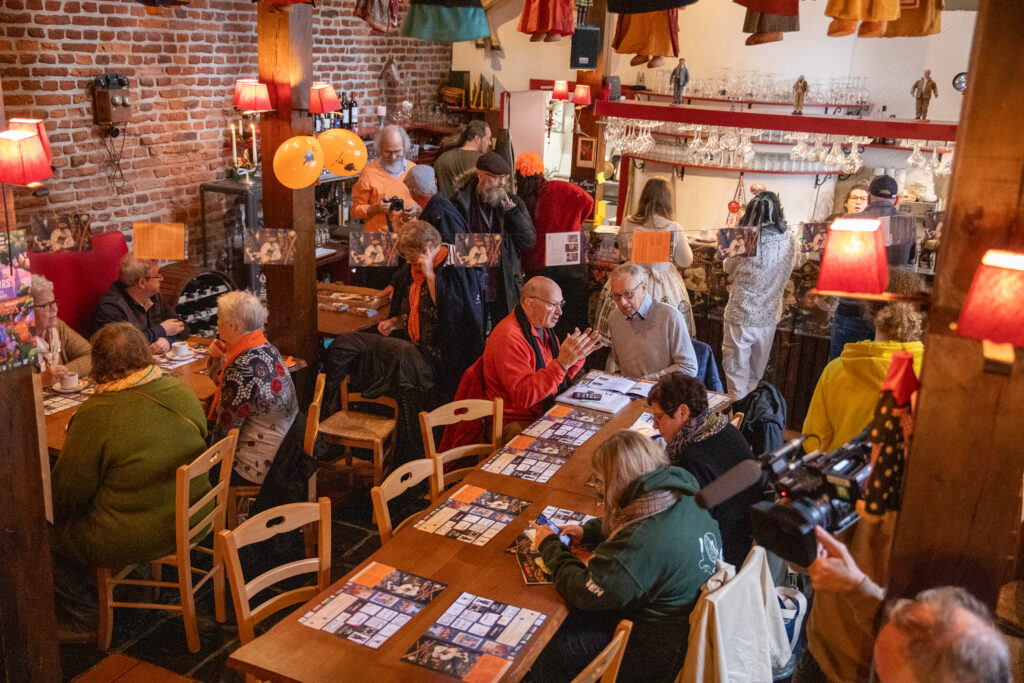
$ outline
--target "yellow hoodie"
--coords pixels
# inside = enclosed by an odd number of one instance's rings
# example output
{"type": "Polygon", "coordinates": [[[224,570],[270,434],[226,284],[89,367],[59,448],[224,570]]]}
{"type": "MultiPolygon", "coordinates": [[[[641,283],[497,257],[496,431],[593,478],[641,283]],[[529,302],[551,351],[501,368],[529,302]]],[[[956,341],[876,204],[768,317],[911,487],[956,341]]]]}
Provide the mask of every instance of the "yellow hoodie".
{"type": "Polygon", "coordinates": [[[861,432],[871,421],[879,395],[879,389],[887,374],[893,353],[902,350],[912,352],[914,370],[919,376],[923,349],[922,342],[864,341],[845,345],[841,355],[825,367],[814,391],[802,431],[820,437],[820,442],[816,439],[809,439],[804,443],[808,451],[818,448],[823,451],[832,450],[861,432]]]}

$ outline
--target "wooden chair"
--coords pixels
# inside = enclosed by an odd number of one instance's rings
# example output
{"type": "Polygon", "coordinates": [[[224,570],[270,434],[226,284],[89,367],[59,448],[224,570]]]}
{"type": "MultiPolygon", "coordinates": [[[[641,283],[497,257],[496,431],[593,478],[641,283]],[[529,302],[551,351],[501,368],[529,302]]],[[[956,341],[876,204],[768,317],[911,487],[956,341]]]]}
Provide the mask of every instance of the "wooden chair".
{"type": "MultiPolygon", "coordinates": [[[[316,502],[296,503],[275,507],[257,514],[233,530],[220,531],[216,539],[217,552],[223,559],[230,582],[240,641],[243,645],[255,639],[255,626],[268,617],[287,607],[307,602],[330,585],[331,561],[331,506],[329,498],[323,497],[316,502]],[[314,557],[308,557],[278,566],[263,573],[246,583],[238,553],[241,548],[314,523],[318,526],[318,554],[314,557]],[[254,607],[249,603],[255,595],[280,582],[304,574],[316,574],[316,583],[276,594],[254,607]]],[[[257,680],[247,674],[246,681],[257,680]]]]}
{"type": "Polygon", "coordinates": [[[746,413],[740,412],[736,412],[733,416],[730,422],[735,428],[740,428],[743,422],[746,413]]]}
{"type": "Polygon", "coordinates": [[[436,460],[442,474],[442,489],[446,488],[464,477],[472,468],[466,467],[444,474],[444,464],[470,456],[477,456],[477,463],[500,449],[503,425],[503,400],[496,397],[493,401],[470,399],[453,402],[440,407],[428,413],[424,411],[419,414],[425,454],[427,458],[436,460]],[[463,421],[480,419],[489,417],[492,419],[490,443],[476,443],[450,449],[441,453],[437,453],[433,429],[439,426],[445,426],[463,421]]]}
{"type": "Polygon", "coordinates": [[[404,464],[394,470],[383,483],[372,488],[371,492],[374,514],[382,544],[390,540],[396,531],[402,528],[412,517],[407,518],[394,529],[388,508],[388,502],[426,479],[430,478],[430,500],[434,501],[440,496],[442,476],[442,472],[436,459],[419,459],[404,464]]]}
{"type": "MultiPolygon", "coordinates": [[[[303,450],[309,457],[314,457],[314,446],[318,434],[320,409],[325,385],[325,375],[321,373],[316,377],[313,399],[308,408],[307,412],[303,450]]],[[[238,525],[238,502],[242,500],[253,500],[258,496],[261,486],[254,485],[235,485],[230,487],[229,494],[227,529],[235,529],[238,525]]],[[[316,500],[316,476],[315,471],[308,481],[308,499],[311,503],[316,500]]]]}
{"type": "Polygon", "coordinates": [[[606,646],[584,670],[573,679],[572,683],[593,683],[599,680],[603,683],[614,683],[616,679],[633,624],[628,620],[621,620],[617,626],[611,642],[606,646]]]}
{"type": "Polygon", "coordinates": [[[383,480],[383,464],[386,455],[394,450],[398,410],[397,401],[390,397],[368,398],[359,393],[348,391],[348,376],[342,382],[340,387],[341,409],[320,423],[320,433],[328,443],[344,446],[345,450],[345,465],[340,465],[338,460],[332,463],[320,463],[323,468],[354,471],[351,448],[360,448],[372,451],[373,456],[372,467],[373,484],[380,485],[383,480]],[[351,403],[373,403],[388,407],[392,412],[391,418],[356,411],[348,409],[351,403]]]}
{"type": "Polygon", "coordinates": [[[97,644],[100,650],[109,650],[112,636],[113,608],[120,607],[182,611],[188,647],[191,652],[199,652],[200,644],[194,601],[195,594],[208,580],[213,579],[215,603],[215,618],[219,623],[225,620],[224,577],[223,563],[220,554],[198,545],[210,532],[216,534],[224,529],[228,492],[238,431],[232,429],[227,436],[212,446],[190,464],[179,467],[176,472],[175,525],[176,553],[151,562],[154,580],[126,579],[133,567],[128,567],[116,573],[104,568],[97,571],[99,595],[99,623],[97,631],[97,644]],[[141,602],[115,602],[113,592],[116,585],[130,585],[178,588],[180,595],[180,604],[173,605],[141,602]],[[219,463],[221,465],[219,481],[212,489],[193,504],[189,502],[191,485],[194,480],[208,476],[209,471],[219,463]],[[212,563],[210,571],[193,568],[190,555],[193,550],[209,555],[212,563]],[[164,564],[177,566],[178,582],[161,581],[160,570],[164,564]],[[213,509],[196,521],[192,521],[207,506],[213,503],[213,509]],[[201,576],[195,581],[193,574],[201,576]]]}

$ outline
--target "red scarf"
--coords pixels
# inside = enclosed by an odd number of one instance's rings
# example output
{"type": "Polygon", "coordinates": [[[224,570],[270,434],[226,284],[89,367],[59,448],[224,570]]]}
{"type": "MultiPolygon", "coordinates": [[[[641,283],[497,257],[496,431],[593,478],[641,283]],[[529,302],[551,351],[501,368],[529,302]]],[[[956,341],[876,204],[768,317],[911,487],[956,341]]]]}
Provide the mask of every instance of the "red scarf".
{"type": "MultiPolygon", "coordinates": [[[[411,269],[413,281],[410,287],[409,294],[409,300],[410,310],[407,323],[407,330],[411,339],[415,344],[419,344],[420,334],[420,326],[419,303],[425,276],[418,264],[412,264],[411,269]]],[[[449,247],[442,245],[433,260],[433,266],[435,270],[447,259],[449,247]]]]}
{"type": "Polygon", "coordinates": [[[215,392],[207,418],[213,420],[219,404],[225,369],[243,352],[264,345],[268,343],[262,330],[256,330],[237,339],[226,352],[220,371],[215,392]]]}

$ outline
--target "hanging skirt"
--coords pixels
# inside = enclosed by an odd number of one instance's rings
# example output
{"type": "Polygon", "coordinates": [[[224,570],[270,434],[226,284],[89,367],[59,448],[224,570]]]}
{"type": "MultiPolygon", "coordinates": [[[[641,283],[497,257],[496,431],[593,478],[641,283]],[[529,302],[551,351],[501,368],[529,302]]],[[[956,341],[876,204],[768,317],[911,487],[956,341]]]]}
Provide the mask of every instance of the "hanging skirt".
{"type": "Polygon", "coordinates": [[[889,22],[886,28],[885,37],[918,37],[940,33],[941,29],[941,18],[944,7],[944,0],[916,0],[915,6],[910,6],[912,3],[905,0],[900,7],[900,18],[889,22]]]}
{"type": "Polygon", "coordinates": [[[746,33],[793,32],[799,31],[799,16],[760,12],[747,8],[742,31],[746,33]]]}
{"type": "Polygon", "coordinates": [[[574,31],[574,3],[570,0],[525,0],[517,30],[525,34],[546,33],[553,33],[564,36],[572,35],[574,31]]]}
{"type": "Polygon", "coordinates": [[[480,0],[412,0],[402,30],[402,35],[437,42],[455,42],[470,41],[488,37],[490,32],[485,13],[480,0]]]}
{"type": "Polygon", "coordinates": [[[678,33],[679,29],[678,18],[678,9],[637,14],[620,14],[617,19],[615,33],[612,44],[614,51],[621,54],[636,54],[678,58],[679,54],[678,33]]]}
{"type": "Polygon", "coordinates": [[[799,14],[799,0],[733,0],[733,2],[756,12],[767,14],[779,15],[794,16],[799,14]]]}
{"type": "Polygon", "coordinates": [[[849,19],[863,21],[892,21],[900,18],[900,0],[829,0],[825,12],[827,16],[838,19],[849,19]]]}

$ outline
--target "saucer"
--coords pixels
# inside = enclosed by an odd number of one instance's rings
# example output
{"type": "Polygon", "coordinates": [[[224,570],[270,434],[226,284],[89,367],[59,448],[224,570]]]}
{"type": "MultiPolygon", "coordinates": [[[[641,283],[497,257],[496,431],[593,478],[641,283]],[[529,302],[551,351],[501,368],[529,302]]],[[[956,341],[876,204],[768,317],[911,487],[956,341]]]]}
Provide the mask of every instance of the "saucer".
{"type": "Polygon", "coordinates": [[[55,391],[59,393],[76,393],[80,391],[89,385],[88,380],[80,379],[78,384],[74,387],[69,389],[65,389],[61,387],[59,383],[56,383],[50,387],[55,391]]]}
{"type": "Polygon", "coordinates": [[[164,356],[167,360],[178,361],[190,360],[196,358],[198,354],[190,350],[189,354],[183,355],[176,355],[171,351],[166,352],[164,356]]]}

